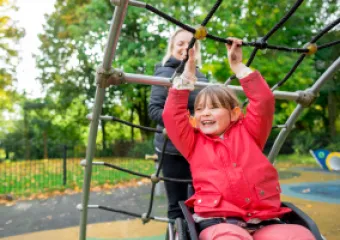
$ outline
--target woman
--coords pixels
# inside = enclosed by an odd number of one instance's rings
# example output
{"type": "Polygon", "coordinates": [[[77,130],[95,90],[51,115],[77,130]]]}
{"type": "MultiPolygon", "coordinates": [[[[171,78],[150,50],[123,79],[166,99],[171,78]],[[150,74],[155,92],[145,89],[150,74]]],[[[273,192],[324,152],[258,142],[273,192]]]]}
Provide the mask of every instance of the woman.
{"type": "MultiPolygon", "coordinates": [[[[170,78],[174,73],[176,69],[180,64],[182,60],[186,57],[188,45],[193,36],[191,33],[183,29],[178,29],[171,36],[168,43],[167,53],[165,55],[161,64],[156,65],[155,70],[155,76],[170,78]]],[[[166,177],[185,179],[191,179],[191,175],[188,163],[169,140],[168,141],[165,151],[162,168],[163,174],[166,177]]],[[[168,218],[173,219],[183,216],[177,201],[187,200],[187,183],[165,182],[165,187],[168,200],[168,218]]],[[[148,108],[149,115],[151,119],[157,122],[157,129],[163,129],[164,127],[162,116],[164,106],[168,93],[168,88],[161,86],[152,86],[150,101],[148,108]]],[[[161,158],[161,154],[164,141],[164,136],[156,132],[154,142],[159,161],[161,158]]],[[[189,97],[188,108],[192,115],[194,111],[194,100],[199,91],[192,91],[189,97]]],[[[196,65],[200,66],[201,62],[200,47],[198,42],[196,42],[195,49],[195,55],[196,65]]],[[[208,82],[207,78],[196,68],[196,76],[200,82],[208,82]]]]}

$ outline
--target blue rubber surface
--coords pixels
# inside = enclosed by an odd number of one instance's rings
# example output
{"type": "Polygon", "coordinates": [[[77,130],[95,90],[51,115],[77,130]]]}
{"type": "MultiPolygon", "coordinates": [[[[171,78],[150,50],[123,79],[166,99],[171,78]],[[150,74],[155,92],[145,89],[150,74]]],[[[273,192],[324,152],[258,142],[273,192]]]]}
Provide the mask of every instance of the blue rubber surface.
{"type": "Polygon", "coordinates": [[[282,193],[285,195],[293,197],[302,198],[308,200],[323,202],[340,204],[340,180],[335,181],[331,181],[314,183],[310,183],[306,182],[307,183],[284,184],[281,185],[282,193]]]}

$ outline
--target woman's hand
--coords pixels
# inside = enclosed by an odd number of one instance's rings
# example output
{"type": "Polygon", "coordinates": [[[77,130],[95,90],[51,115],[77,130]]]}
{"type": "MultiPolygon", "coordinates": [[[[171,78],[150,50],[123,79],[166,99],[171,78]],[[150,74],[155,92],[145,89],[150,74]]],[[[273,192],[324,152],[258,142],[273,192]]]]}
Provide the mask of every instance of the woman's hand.
{"type": "Polygon", "coordinates": [[[190,91],[194,90],[194,86],[197,79],[195,75],[196,73],[195,54],[194,49],[190,49],[188,55],[188,60],[186,64],[183,72],[181,76],[175,77],[173,83],[173,87],[178,90],[190,90],[190,91]]]}
{"type": "Polygon", "coordinates": [[[190,48],[188,52],[188,60],[186,64],[185,65],[184,71],[183,71],[182,75],[190,79],[195,77],[196,71],[195,56],[195,52],[194,48],[190,48]]]}
{"type": "Polygon", "coordinates": [[[236,74],[237,74],[245,67],[246,67],[242,62],[242,40],[235,38],[227,38],[232,41],[232,44],[226,44],[226,48],[227,48],[229,64],[232,71],[236,74]]]}

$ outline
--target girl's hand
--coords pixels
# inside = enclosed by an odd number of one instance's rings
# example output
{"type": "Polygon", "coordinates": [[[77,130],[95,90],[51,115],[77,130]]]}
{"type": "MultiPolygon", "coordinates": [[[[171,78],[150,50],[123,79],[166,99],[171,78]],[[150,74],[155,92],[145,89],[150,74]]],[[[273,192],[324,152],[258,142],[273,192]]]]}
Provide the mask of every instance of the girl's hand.
{"type": "Polygon", "coordinates": [[[232,41],[232,44],[226,44],[226,48],[227,48],[229,64],[232,71],[236,74],[245,66],[242,62],[242,47],[241,49],[242,44],[242,40],[235,38],[227,38],[232,41]]]}

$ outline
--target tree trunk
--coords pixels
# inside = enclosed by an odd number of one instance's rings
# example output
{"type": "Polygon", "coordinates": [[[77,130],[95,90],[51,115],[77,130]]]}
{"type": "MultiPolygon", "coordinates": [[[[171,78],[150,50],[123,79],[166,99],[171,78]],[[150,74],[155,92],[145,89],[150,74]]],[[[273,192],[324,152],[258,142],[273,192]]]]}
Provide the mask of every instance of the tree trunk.
{"type": "Polygon", "coordinates": [[[28,123],[27,114],[27,110],[28,109],[24,108],[24,130],[25,146],[25,160],[29,160],[30,158],[30,144],[28,130],[28,123]]]}
{"type": "MultiPolygon", "coordinates": [[[[134,142],[134,127],[129,128],[131,129],[131,135],[130,133],[131,139],[130,140],[133,144],[134,142]]],[[[131,108],[130,117],[130,123],[133,123],[134,107],[131,108]]]]}
{"type": "MultiPolygon", "coordinates": [[[[106,140],[106,121],[102,120],[101,119],[100,125],[101,123],[102,137],[102,150],[105,155],[106,149],[107,151],[106,140]]],[[[102,108],[102,110],[101,114],[104,115],[107,113],[106,108],[102,108]]]]}
{"type": "Polygon", "coordinates": [[[44,152],[44,159],[48,159],[48,154],[47,139],[47,134],[45,130],[43,133],[43,138],[44,152]]]}
{"type": "Polygon", "coordinates": [[[5,149],[5,159],[9,159],[9,155],[10,149],[9,151],[8,146],[6,146],[5,149]]]}
{"type": "Polygon", "coordinates": [[[102,136],[102,149],[105,154],[106,151],[106,129],[105,127],[106,123],[103,119],[101,122],[102,136]]]}
{"type": "Polygon", "coordinates": [[[329,91],[328,94],[328,107],[329,125],[329,134],[332,140],[336,135],[336,117],[337,115],[336,110],[337,110],[336,106],[336,102],[335,95],[333,91],[329,91]]]}

